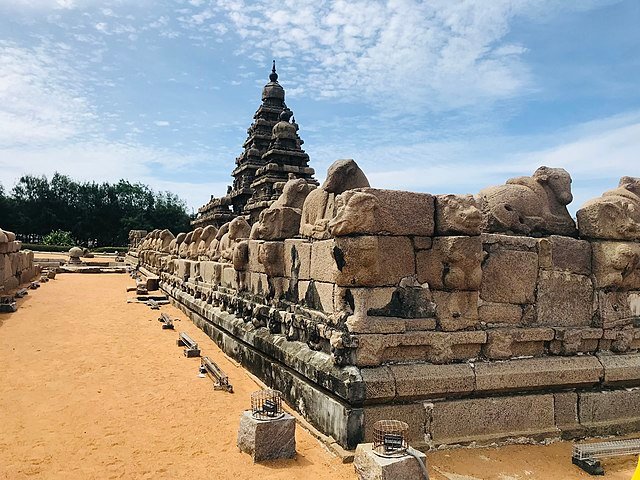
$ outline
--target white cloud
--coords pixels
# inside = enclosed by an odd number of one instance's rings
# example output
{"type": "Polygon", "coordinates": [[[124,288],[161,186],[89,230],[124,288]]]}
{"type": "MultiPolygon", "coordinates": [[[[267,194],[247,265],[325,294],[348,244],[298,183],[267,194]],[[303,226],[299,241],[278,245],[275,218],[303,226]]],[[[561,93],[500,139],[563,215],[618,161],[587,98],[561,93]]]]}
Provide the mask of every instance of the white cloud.
{"type": "Polygon", "coordinates": [[[518,0],[438,0],[426,2],[415,0],[366,0],[307,2],[284,0],[275,4],[270,0],[218,0],[214,7],[207,6],[197,13],[183,19],[189,28],[197,28],[215,15],[214,9],[224,14],[242,40],[238,53],[287,59],[292,57],[305,64],[302,73],[286,82],[298,91],[304,87],[311,96],[362,101],[377,105],[395,113],[418,113],[426,110],[447,110],[485,104],[523,94],[533,88],[531,75],[522,57],[527,48],[505,41],[512,22],[518,16],[547,16],[562,10],[594,8],[604,2],[595,0],[574,7],[547,0],[522,1],[518,0]]]}
{"type": "Polygon", "coordinates": [[[83,80],[56,52],[57,48],[21,48],[12,43],[0,41],[0,146],[27,143],[38,143],[56,141],[64,141],[81,133],[90,133],[88,123],[95,118],[93,110],[80,86],[83,80]]]}
{"type": "Polygon", "coordinates": [[[163,127],[171,125],[169,121],[159,120],[154,121],[154,123],[157,126],[163,127]]]}

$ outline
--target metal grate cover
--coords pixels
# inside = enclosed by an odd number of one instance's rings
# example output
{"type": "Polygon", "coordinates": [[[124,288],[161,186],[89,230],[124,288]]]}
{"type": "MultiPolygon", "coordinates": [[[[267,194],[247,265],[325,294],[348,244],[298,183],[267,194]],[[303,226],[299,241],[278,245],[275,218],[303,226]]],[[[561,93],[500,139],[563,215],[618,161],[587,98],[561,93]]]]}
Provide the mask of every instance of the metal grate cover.
{"type": "Polygon", "coordinates": [[[259,420],[272,420],[280,418],[284,415],[282,408],[282,395],[281,391],[270,389],[256,391],[251,394],[251,407],[253,417],[259,420]]]}
{"type": "Polygon", "coordinates": [[[380,456],[390,457],[405,456],[408,447],[407,440],[407,436],[409,428],[408,423],[396,420],[380,420],[374,423],[373,430],[374,437],[373,442],[373,451],[380,456]]]}
{"type": "Polygon", "coordinates": [[[592,443],[588,444],[574,445],[572,455],[576,459],[582,460],[590,458],[600,458],[631,455],[636,455],[640,454],[640,439],[631,439],[629,440],[624,440],[605,442],[592,443]]]}

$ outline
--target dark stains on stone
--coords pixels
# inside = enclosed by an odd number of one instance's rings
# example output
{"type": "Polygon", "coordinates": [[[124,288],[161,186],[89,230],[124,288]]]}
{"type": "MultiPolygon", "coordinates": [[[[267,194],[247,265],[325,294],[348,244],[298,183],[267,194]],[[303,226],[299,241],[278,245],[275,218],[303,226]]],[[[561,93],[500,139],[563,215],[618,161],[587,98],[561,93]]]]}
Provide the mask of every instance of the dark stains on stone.
{"type": "Polygon", "coordinates": [[[342,270],[346,264],[344,256],[344,252],[339,248],[334,246],[333,251],[333,256],[336,263],[337,267],[341,272],[342,270]]]}
{"type": "Polygon", "coordinates": [[[369,309],[367,314],[371,316],[386,316],[403,318],[407,319],[426,318],[432,318],[436,316],[436,304],[430,299],[429,290],[421,288],[412,288],[414,287],[404,288],[400,287],[393,292],[391,300],[386,306],[378,309],[369,309]]]}

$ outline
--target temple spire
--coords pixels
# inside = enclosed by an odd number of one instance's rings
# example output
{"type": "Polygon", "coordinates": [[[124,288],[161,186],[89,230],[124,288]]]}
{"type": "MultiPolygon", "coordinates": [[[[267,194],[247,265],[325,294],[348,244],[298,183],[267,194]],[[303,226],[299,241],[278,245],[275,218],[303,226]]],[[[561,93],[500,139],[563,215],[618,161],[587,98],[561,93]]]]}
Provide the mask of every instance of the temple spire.
{"type": "Polygon", "coordinates": [[[273,60],[272,70],[270,75],[269,76],[270,81],[273,82],[277,82],[278,78],[278,74],[276,72],[275,60],[273,60]]]}

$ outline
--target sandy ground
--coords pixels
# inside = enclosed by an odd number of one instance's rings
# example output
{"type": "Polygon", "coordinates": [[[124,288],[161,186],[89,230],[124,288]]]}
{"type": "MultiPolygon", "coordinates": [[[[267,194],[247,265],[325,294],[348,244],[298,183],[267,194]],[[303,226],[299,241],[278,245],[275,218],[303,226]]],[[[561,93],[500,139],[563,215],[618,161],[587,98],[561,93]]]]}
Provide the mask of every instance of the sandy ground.
{"type": "MultiPolygon", "coordinates": [[[[0,479],[148,479],[356,479],[352,465],[343,465],[303,428],[297,428],[297,459],[255,465],[248,455],[240,453],[235,444],[240,413],[248,406],[250,392],[259,388],[243,369],[222,354],[215,344],[173,307],[163,305],[162,310],[177,318],[176,331],[187,331],[228,375],[236,393],[214,391],[210,380],[197,378],[199,359],[186,359],[175,342],[178,333],[161,329],[157,312],[141,304],[126,304],[126,287],[134,284],[127,275],[93,275],[61,274],[20,301],[18,313],[0,315],[0,479]]],[[[488,449],[462,449],[428,453],[432,480],[513,479],[582,479],[590,476],[570,464],[571,444],[562,442],[546,446],[516,446],[488,449]]],[[[605,462],[606,479],[630,479],[637,459],[628,458],[605,462]]]]}

